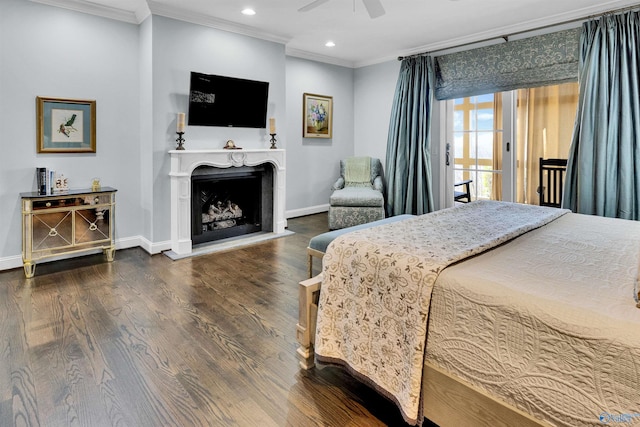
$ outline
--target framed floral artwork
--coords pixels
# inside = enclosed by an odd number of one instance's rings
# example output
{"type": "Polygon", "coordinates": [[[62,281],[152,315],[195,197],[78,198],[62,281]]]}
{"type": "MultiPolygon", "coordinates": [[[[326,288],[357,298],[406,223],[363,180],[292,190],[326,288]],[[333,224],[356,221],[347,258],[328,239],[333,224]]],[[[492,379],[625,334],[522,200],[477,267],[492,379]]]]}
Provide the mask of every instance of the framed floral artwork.
{"type": "Polygon", "coordinates": [[[303,138],[332,138],[332,108],[333,98],[330,96],[326,96],[307,93],[303,93],[303,138]]]}
{"type": "Polygon", "coordinates": [[[96,153],[96,100],[65,99],[58,98],[36,97],[37,134],[37,153],[96,153]]]}

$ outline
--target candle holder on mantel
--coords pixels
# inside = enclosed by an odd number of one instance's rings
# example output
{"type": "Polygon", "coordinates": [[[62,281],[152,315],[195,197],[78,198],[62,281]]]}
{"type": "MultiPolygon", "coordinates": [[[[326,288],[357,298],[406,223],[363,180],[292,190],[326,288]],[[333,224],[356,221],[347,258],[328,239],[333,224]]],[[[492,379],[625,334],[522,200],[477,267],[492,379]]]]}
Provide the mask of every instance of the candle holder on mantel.
{"type": "Polygon", "coordinates": [[[271,137],[270,141],[271,143],[270,149],[276,149],[276,140],[275,138],[276,134],[274,133],[270,133],[271,137]]]}
{"type": "Polygon", "coordinates": [[[184,146],[183,145],[185,141],[184,137],[183,139],[184,132],[176,132],[178,136],[177,140],[176,138],[177,146],[176,150],[185,150],[184,146]]]}

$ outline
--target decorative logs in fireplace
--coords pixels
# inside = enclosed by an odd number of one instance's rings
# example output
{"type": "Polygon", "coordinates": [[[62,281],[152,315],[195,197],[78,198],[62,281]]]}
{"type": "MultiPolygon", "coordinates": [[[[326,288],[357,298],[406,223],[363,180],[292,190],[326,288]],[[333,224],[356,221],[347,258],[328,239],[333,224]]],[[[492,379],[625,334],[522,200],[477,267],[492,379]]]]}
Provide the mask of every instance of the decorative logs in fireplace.
{"type": "Polygon", "coordinates": [[[195,169],[191,176],[192,196],[192,240],[194,244],[209,242],[225,238],[234,237],[262,231],[271,231],[273,204],[273,167],[269,164],[264,164],[252,167],[247,166],[226,168],[219,168],[208,166],[201,166],[195,169]]]}
{"type": "Polygon", "coordinates": [[[202,224],[203,230],[228,228],[237,225],[237,220],[243,217],[242,209],[235,203],[228,199],[225,205],[220,199],[215,203],[211,203],[207,212],[202,214],[202,224]]]}

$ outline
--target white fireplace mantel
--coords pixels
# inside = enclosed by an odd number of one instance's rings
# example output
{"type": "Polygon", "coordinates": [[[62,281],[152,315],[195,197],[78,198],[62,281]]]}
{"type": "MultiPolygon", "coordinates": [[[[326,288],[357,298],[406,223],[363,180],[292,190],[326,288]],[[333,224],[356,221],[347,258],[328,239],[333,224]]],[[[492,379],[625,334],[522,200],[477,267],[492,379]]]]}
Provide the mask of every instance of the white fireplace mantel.
{"type": "Polygon", "coordinates": [[[192,253],[191,224],[191,174],[199,166],[204,165],[221,168],[248,166],[255,166],[266,163],[270,163],[274,166],[273,213],[273,234],[285,234],[286,221],[285,216],[285,149],[240,149],[236,150],[214,149],[212,150],[170,150],[171,164],[170,174],[171,184],[171,250],[178,255],[187,255],[192,253]]]}

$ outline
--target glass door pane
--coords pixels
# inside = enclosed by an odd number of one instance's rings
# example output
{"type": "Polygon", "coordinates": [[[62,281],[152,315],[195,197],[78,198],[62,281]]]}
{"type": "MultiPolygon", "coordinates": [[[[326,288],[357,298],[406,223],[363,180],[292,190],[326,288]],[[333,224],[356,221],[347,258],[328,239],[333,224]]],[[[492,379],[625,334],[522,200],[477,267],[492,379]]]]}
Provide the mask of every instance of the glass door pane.
{"type": "Polygon", "coordinates": [[[454,148],[454,182],[457,183],[469,179],[473,181],[471,185],[471,200],[485,199],[502,200],[502,167],[501,163],[502,151],[502,109],[501,94],[487,94],[478,96],[457,99],[453,101],[453,131],[452,136],[454,148]]]}

